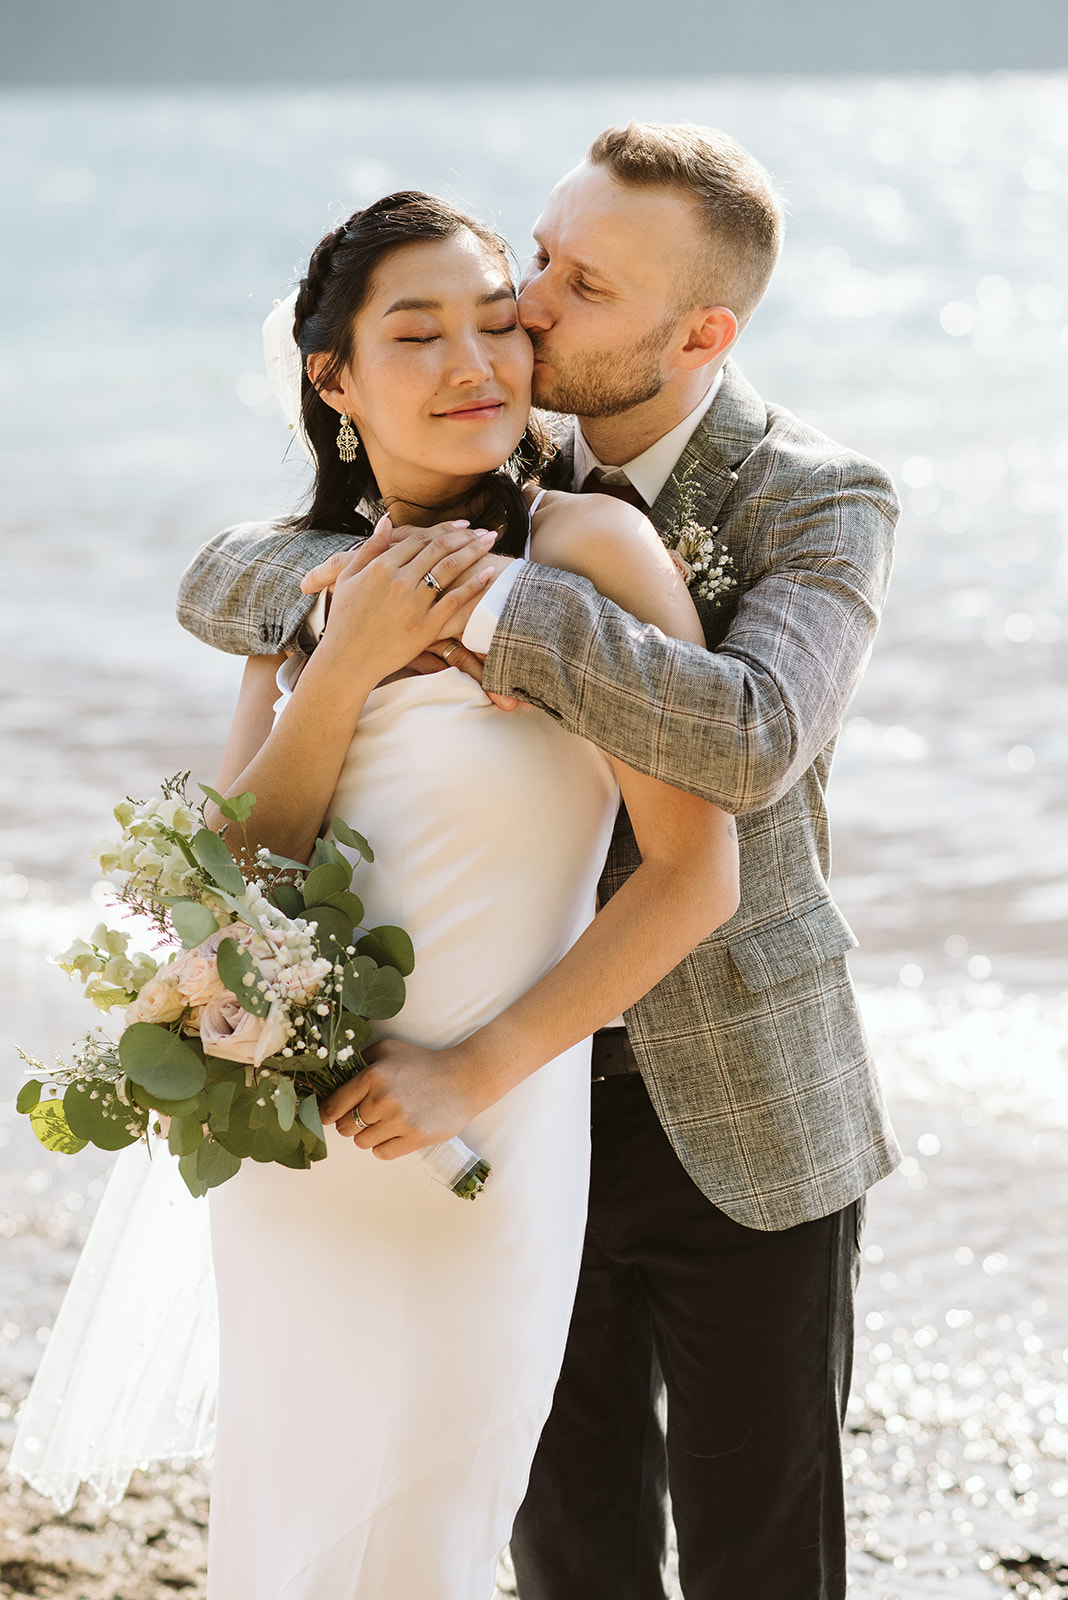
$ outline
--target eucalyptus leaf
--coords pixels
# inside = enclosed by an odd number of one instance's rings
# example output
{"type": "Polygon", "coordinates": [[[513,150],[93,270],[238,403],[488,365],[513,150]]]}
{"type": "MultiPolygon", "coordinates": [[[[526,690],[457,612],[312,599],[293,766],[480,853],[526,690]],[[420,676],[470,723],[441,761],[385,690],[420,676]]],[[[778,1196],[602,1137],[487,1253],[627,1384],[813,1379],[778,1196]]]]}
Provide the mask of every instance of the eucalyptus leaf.
{"type": "Polygon", "coordinates": [[[149,1095],[135,1084],[130,1083],[129,1092],[135,1103],[145,1110],[152,1110],[168,1116],[181,1116],[196,1113],[200,1108],[201,1094],[175,1099],[171,1099],[158,1095],[149,1095]]]}
{"type": "MultiPolygon", "coordinates": [[[[371,1037],[372,1029],[366,1018],[351,1011],[343,1010],[338,1017],[337,1030],[337,1041],[340,1048],[349,1047],[359,1052],[371,1037]],[[351,1032],[352,1038],[347,1037],[351,1032]]],[[[358,1062],[353,1064],[353,1073],[362,1069],[358,1062]]]]}
{"type": "Polygon", "coordinates": [[[43,1087],[42,1083],[36,1080],[30,1080],[23,1084],[19,1090],[16,1099],[16,1112],[23,1114],[28,1114],[40,1103],[43,1087]]]}
{"type": "Polygon", "coordinates": [[[317,838],[315,846],[315,856],[316,864],[320,865],[332,862],[344,866],[348,871],[351,878],[351,865],[333,842],[326,838],[317,838]]]}
{"type": "Polygon", "coordinates": [[[305,1129],[321,1142],[325,1139],[317,1098],[313,1093],[301,1100],[298,1113],[298,1119],[305,1129]]]}
{"type": "Polygon", "coordinates": [[[283,1132],[288,1132],[293,1126],[297,1112],[297,1095],[292,1079],[287,1076],[282,1076],[275,1088],[272,1096],[276,1110],[278,1123],[283,1132]]]}
{"type": "Polygon", "coordinates": [[[286,1168],[298,1170],[306,1170],[310,1168],[312,1158],[299,1139],[296,1147],[290,1152],[273,1158],[276,1163],[286,1168]]]}
{"type": "Polygon", "coordinates": [[[229,1126],[225,1133],[220,1132],[215,1135],[216,1141],[233,1155],[242,1158],[251,1157],[260,1162],[271,1162],[293,1151],[301,1140],[295,1125],[287,1131],[280,1130],[273,1108],[255,1105],[261,1094],[261,1090],[253,1099],[251,1107],[244,1096],[231,1110],[229,1126]],[[254,1109],[259,1117],[269,1110],[270,1116],[264,1126],[253,1126],[250,1115],[254,1109]]]}
{"type": "Polygon", "coordinates": [[[74,1154],[85,1148],[89,1141],[74,1134],[67,1121],[61,1101],[50,1099],[40,1103],[29,1112],[31,1126],[38,1140],[46,1148],[59,1154],[74,1154]]]}
{"type": "Polygon", "coordinates": [[[213,1132],[225,1132],[229,1125],[230,1109],[236,1093],[236,1085],[228,1080],[209,1084],[206,1094],[209,1125],[213,1132]]]}
{"type": "Polygon", "coordinates": [[[249,1112],[249,1125],[252,1129],[273,1131],[280,1127],[280,1119],[269,1084],[261,1081],[256,1098],[249,1112]]]}
{"type": "Polygon", "coordinates": [[[216,833],[207,829],[201,829],[194,836],[191,843],[194,854],[199,864],[222,890],[236,896],[244,894],[246,887],[242,873],[222,838],[216,833]]]}
{"type": "Polygon", "coordinates": [[[336,839],[349,848],[357,850],[363,859],[372,864],[375,858],[373,850],[365,838],[353,829],[343,818],[335,817],[332,822],[331,829],[336,839]]]}
{"type": "Polygon", "coordinates": [[[216,916],[204,904],[188,899],[181,899],[172,903],[170,910],[171,922],[185,949],[195,948],[217,930],[216,916]]]}
{"type": "Polygon", "coordinates": [[[181,1158],[178,1163],[179,1173],[191,1195],[196,1199],[202,1198],[207,1192],[209,1185],[199,1178],[197,1171],[199,1151],[201,1145],[198,1150],[181,1158]]]}
{"type": "Polygon", "coordinates": [[[359,942],[356,947],[359,954],[371,956],[379,965],[393,967],[405,978],[412,972],[415,964],[414,951],[410,937],[403,929],[388,924],[372,928],[359,942]]]}
{"type": "Polygon", "coordinates": [[[217,963],[219,975],[224,985],[233,993],[241,1007],[247,1012],[258,1017],[266,1016],[270,1008],[270,1001],[258,987],[261,977],[249,953],[238,945],[234,939],[223,939],[217,949],[217,963]]]}
{"type": "Polygon", "coordinates": [[[313,904],[304,912],[308,921],[315,924],[314,939],[320,954],[335,961],[341,953],[352,944],[353,927],[350,919],[336,907],[313,904]]]}
{"type": "Polygon", "coordinates": [[[342,997],[345,1008],[361,1017],[373,1019],[385,1019],[396,1015],[404,1005],[405,991],[404,980],[393,966],[378,967],[371,957],[357,956],[347,965],[343,981],[342,997]]]}
{"type": "Polygon", "coordinates": [[[246,792],[239,796],[226,798],[209,786],[199,782],[198,787],[215,803],[224,817],[242,824],[246,823],[256,804],[256,795],[251,792],[246,792]]]}
{"type": "Polygon", "coordinates": [[[193,1115],[172,1117],[168,1137],[168,1145],[173,1155],[184,1157],[195,1152],[203,1141],[204,1133],[200,1119],[193,1115]]]}
{"type": "Polygon", "coordinates": [[[348,889],[351,882],[352,872],[347,864],[329,861],[313,868],[309,874],[304,886],[305,903],[310,906],[320,904],[348,889]]]}
{"type": "Polygon", "coordinates": [[[231,1178],[240,1170],[241,1160],[209,1137],[199,1147],[196,1153],[196,1167],[198,1179],[204,1183],[208,1189],[217,1187],[231,1178]]]}
{"type": "Polygon", "coordinates": [[[203,1060],[197,1050],[170,1030],[157,1024],[134,1023],[127,1028],[120,1039],[118,1049],[123,1069],[134,1084],[150,1097],[161,1095],[173,1100],[195,1095],[204,1087],[207,1076],[203,1060]]]}
{"type": "Polygon", "coordinates": [[[263,856],[259,858],[265,863],[284,870],[288,870],[305,874],[310,870],[307,862],[300,862],[288,857],[269,852],[265,852],[263,856]]]}
{"type": "Polygon", "coordinates": [[[283,914],[291,919],[303,917],[305,908],[305,903],[303,895],[300,889],[293,885],[284,883],[276,883],[268,898],[274,901],[283,914]]]}
{"type": "Polygon", "coordinates": [[[361,924],[364,913],[364,906],[359,897],[350,891],[346,890],[325,898],[323,903],[340,910],[351,919],[354,926],[361,924]]]}
{"type": "Polygon", "coordinates": [[[113,1084],[106,1080],[88,1080],[76,1081],[68,1086],[63,1097],[63,1108],[67,1123],[74,1135],[91,1143],[100,1149],[112,1151],[121,1149],[135,1141],[147,1125],[147,1115],[138,1108],[123,1103],[115,1092],[113,1084]]]}

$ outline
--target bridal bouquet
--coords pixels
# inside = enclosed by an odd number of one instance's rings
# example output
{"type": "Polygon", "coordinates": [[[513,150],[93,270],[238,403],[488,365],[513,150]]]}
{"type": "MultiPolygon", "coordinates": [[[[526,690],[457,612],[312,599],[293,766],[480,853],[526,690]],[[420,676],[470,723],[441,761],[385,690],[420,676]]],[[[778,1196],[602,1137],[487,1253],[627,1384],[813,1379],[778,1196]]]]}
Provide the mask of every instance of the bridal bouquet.
{"type": "MultiPolygon", "coordinates": [[[[254,877],[248,882],[222,837],[204,826],[203,809],[187,800],[187,774],[163,784],[161,801],[123,802],[114,810],[123,837],[96,847],[102,869],[122,877],[116,901],[149,918],[170,950],[164,959],[128,951],[129,936],[103,924],[56,959],[102,1011],[124,1008],[124,1028],[116,1041],[90,1032],[68,1066],[59,1060],[53,1071],[22,1055],[36,1075],[23,1085],[16,1102],[47,1149],[70,1154],[90,1143],[110,1151],[155,1134],[165,1136],[189,1191],[197,1197],[235,1176],[245,1158],[303,1169],[328,1155],[318,1103],[367,1064],[359,1052],[371,1035],[371,1022],[395,1016],[405,1001],[405,978],[415,966],[411,940],[400,927],[362,928],[363,906],[351,889],[352,867],[334,843],[320,838],[310,866],[260,850],[254,877]]],[[[418,1152],[433,1175],[464,1199],[480,1194],[490,1167],[456,1139],[418,1152]]],[[[200,784],[231,826],[244,830],[255,804],[252,793],[227,800],[200,784]]],[[[333,838],[371,863],[373,850],[342,818],[333,820],[333,838]]]]}

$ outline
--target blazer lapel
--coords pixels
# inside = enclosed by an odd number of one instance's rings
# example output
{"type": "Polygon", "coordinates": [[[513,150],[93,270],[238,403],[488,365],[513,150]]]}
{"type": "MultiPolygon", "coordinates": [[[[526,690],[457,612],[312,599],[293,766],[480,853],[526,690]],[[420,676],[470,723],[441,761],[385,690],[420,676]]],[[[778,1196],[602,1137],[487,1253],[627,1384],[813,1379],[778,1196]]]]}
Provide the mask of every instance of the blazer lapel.
{"type": "Polygon", "coordinates": [[[667,532],[673,529],[679,509],[679,481],[692,470],[698,491],[695,508],[698,518],[710,531],[715,531],[722,506],[738,479],[738,469],[764,437],[767,429],[767,408],[733,362],[728,360],[719,392],[688,443],[649,514],[658,531],[667,532]]]}

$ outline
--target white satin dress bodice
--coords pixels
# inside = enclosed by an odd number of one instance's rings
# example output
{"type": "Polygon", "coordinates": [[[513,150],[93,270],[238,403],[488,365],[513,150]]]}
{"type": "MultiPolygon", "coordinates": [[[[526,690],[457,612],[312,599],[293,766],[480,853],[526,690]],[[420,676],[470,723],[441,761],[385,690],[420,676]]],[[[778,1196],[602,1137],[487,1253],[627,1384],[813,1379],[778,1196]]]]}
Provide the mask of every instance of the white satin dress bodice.
{"type": "MultiPolygon", "coordinates": [[[[434,1182],[414,1158],[383,1162],[331,1133],[329,1159],[305,1173],[251,1164],[210,1198],[221,1332],[220,1392],[209,1554],[209,1595],[223,1600],[489,1600],[499,1550],[507,1542],[562,1357],[581,1250],[588,1174],[588,1041],[546,1065],[472,1122],[462,1136],[494,1169],[483,1196],[468,1204],[434,1182]]],[[[452,669],[382,685],[369,698],[328,814],[341,815],[372,842],[376,862],[357,867],[353,887],[365,902],[367,927],[388,921],[410,931],[417,956],[403,1011],[380,1031],[434,1048],[460,1041],[529,988],[563,955],[589,922],[618,804],[615,780],[604,756],[533,707],[502,713],[463,673],[452,669]]]]}

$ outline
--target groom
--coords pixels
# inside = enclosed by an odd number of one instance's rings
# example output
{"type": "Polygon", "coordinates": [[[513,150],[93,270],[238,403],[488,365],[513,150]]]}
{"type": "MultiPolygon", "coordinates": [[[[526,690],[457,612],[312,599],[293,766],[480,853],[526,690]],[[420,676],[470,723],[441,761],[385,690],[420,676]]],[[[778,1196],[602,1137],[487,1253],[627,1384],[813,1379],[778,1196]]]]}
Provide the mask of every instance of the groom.
{"type": "MultiPolygon", "coordinates": [[[[453,666],[485,655],[484,688],[537,706],[634,767],[703,796],[739,818],[741,909],[593,1046],[593,1154],[589,1224],[567,1355],[511,1544],[523,1600],[664,1600],[665,1498],[669,1486],[685,1600],[841,1600],[846,1588],[840,1433],[851,1373],[853,1296],[864,1192],[898,1161],[844,960],[855,940],[831,900],[825,792],[835,737],[867,661],[888,579],[897,502],[882,470],[757,397],[727,354],[763,294],[781,245],[781,209],[765,170],[723,133],[694,127],[634,124],[605,131],[553,192],[535,230],[537,254],[523,282],[519,311],[535,345],[535,403],[576,418],[550,471],[555,487],[616,493],[642,504],[662,533],[676,527],[684,478],[695,518],[728,547],[737,584],[702,610],[707,651],[640,627],[578,576],[516,563],[497,580],[448,654],[453,666]]],[[[179,617],[207,643],[243,654],[308,642],[300,575],[343,541],[246,524],[205,546],[184,579],[179,617]]],[[[639,860],[624,813],[601,882],[602,899],[612,895],[639,860]]]]}

